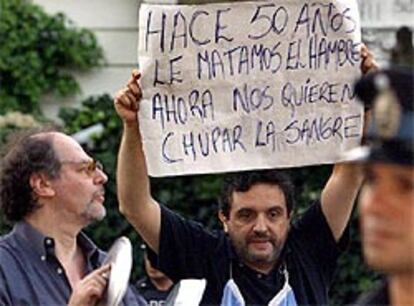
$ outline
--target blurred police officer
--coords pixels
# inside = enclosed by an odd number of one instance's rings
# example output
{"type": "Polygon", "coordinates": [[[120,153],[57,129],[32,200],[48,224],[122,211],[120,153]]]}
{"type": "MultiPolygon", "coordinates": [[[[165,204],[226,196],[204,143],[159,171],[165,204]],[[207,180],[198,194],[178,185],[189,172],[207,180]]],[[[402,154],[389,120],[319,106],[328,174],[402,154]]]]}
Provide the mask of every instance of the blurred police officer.
{"type": "Polygon", "coordinates": [[[363,249],[366,262],[370,267],[385,274],[386,278],[380,288],[364,296],[358,301],[357,305],[414,305],[414,157],[413,153],[414,143],[413,84],[413,71],[407,70],[388,70],[375,73],[361,80],[356,87],[356,93],[365,104],[372,105],[372,119],[368,135],[369,146],[360,148],[351,152],[351,159],[363,160],[366,179],[360,198],[360,208],[363,249]]]}

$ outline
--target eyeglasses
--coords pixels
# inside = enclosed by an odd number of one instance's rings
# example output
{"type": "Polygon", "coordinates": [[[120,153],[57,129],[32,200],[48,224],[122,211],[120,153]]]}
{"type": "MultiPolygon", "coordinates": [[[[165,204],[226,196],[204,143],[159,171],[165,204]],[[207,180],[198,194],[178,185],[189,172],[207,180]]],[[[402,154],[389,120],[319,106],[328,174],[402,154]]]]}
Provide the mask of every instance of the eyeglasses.
{"type": "Polygon", "coordinates": [[[101,162],[93,159],[92,160],[84,161],[76,161],[64,160],[59,162],[62,164],[71,164],[80,166],[79,171],[85,172],[88,176],[92,176],[96,171],[97,170],[103,171],[105,169],[104,168],[101,162]]]}

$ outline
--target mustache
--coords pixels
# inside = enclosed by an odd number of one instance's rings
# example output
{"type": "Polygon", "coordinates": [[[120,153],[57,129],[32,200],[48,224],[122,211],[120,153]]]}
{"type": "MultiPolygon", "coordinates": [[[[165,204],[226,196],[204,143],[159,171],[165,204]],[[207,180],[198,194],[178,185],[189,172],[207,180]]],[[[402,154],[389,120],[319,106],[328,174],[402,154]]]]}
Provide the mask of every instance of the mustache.
{"type": "Polygon", "coordinates": [[[273,242],[275,239],[275,237],[271,237],[268,233],[262,232],[255,232],[255,233],[251,235],[247,238],[249,242],[250,241],[253,241],[264,242],[268,241],[273,242]]]}
{"type": "Polygon", "coordinates": [[[102,196],[105,197],[105,191],[102,187],[102,189],[100,189],[94,192],[92,195],[93,198],[102,196]]]}

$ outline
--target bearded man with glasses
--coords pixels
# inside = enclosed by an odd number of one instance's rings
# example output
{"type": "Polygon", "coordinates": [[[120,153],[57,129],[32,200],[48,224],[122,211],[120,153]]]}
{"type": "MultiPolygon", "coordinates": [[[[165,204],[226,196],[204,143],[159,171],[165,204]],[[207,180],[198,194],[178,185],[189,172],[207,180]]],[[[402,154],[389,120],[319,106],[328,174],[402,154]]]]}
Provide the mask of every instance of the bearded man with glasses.
{"type": "MultiPolygon", "coordinates": [[[[0,238],[0,305],[94,305],[102,299],[107,285],[111,266],[102,264],[106,256],[82,231],[88,225],[105,217],[106,211],[104,205],[105,195],[104,186],[108,180],[101,163],[91,158],[73,138],[62,133],[52,130],[33,130],[14,137],[1,161],[0,180],[0,206],[6,219],[15,225],[9,234],[0,238]]],[[[145,305],[144,300],[128,288],[123,300],[123,305],[145,305]]]]}

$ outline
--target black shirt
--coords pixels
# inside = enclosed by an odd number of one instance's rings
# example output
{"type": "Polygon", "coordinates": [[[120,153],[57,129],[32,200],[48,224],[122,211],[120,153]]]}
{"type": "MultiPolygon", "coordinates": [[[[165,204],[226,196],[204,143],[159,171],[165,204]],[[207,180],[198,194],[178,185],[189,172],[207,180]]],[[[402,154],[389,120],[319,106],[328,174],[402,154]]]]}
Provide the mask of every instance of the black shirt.
{"type": "Polygon", "coordinates": [[[251,269],[239,261],[227,236],[221,230],[211,233],[205,230],[200,224],[185,219],[162,206],[161,211],[161,226],[159,256],[155,256],[154,252],[149,252],[150,258],[155,265],[175,282],[188,278],[205,278],[208,282],[202,301],[202,305],[216,305],[220,304],[224,287],[230,277],[230,265],[232,265],[233,277],[248,305],[266,305],[284,285],[281,263],[285,264],[289,273],[289,281],[299,305],[328,305],[328,289],[332,280],[338,257],[342,248],[347,242],[343,239],[337,244],[322,212],[320,203],[316,203],[309,208],[305,214],[292,225],[278,265],[269,275],[265,275],[251,269]]]}
{"type": "MultiPolygon", "coordinates": [[[[0,238],[0,305],[55,305],[67,305],[67,304],[72,293],[72,289],[62,266],[55,255],[54,242],[52,238],[44,236],[28,224],[24,222],[20,222],[15,225],[11,233],[0,238]]],[[[84,253],[87,265],[87,273],[101,266],[106,254],[98,249],[88,237],[81,232],[78,237],[78,242],[84,253]]],[[[145,301],[130,286],[125,295],[123,301],[123,305],[145,305],[145,301]]]]}

